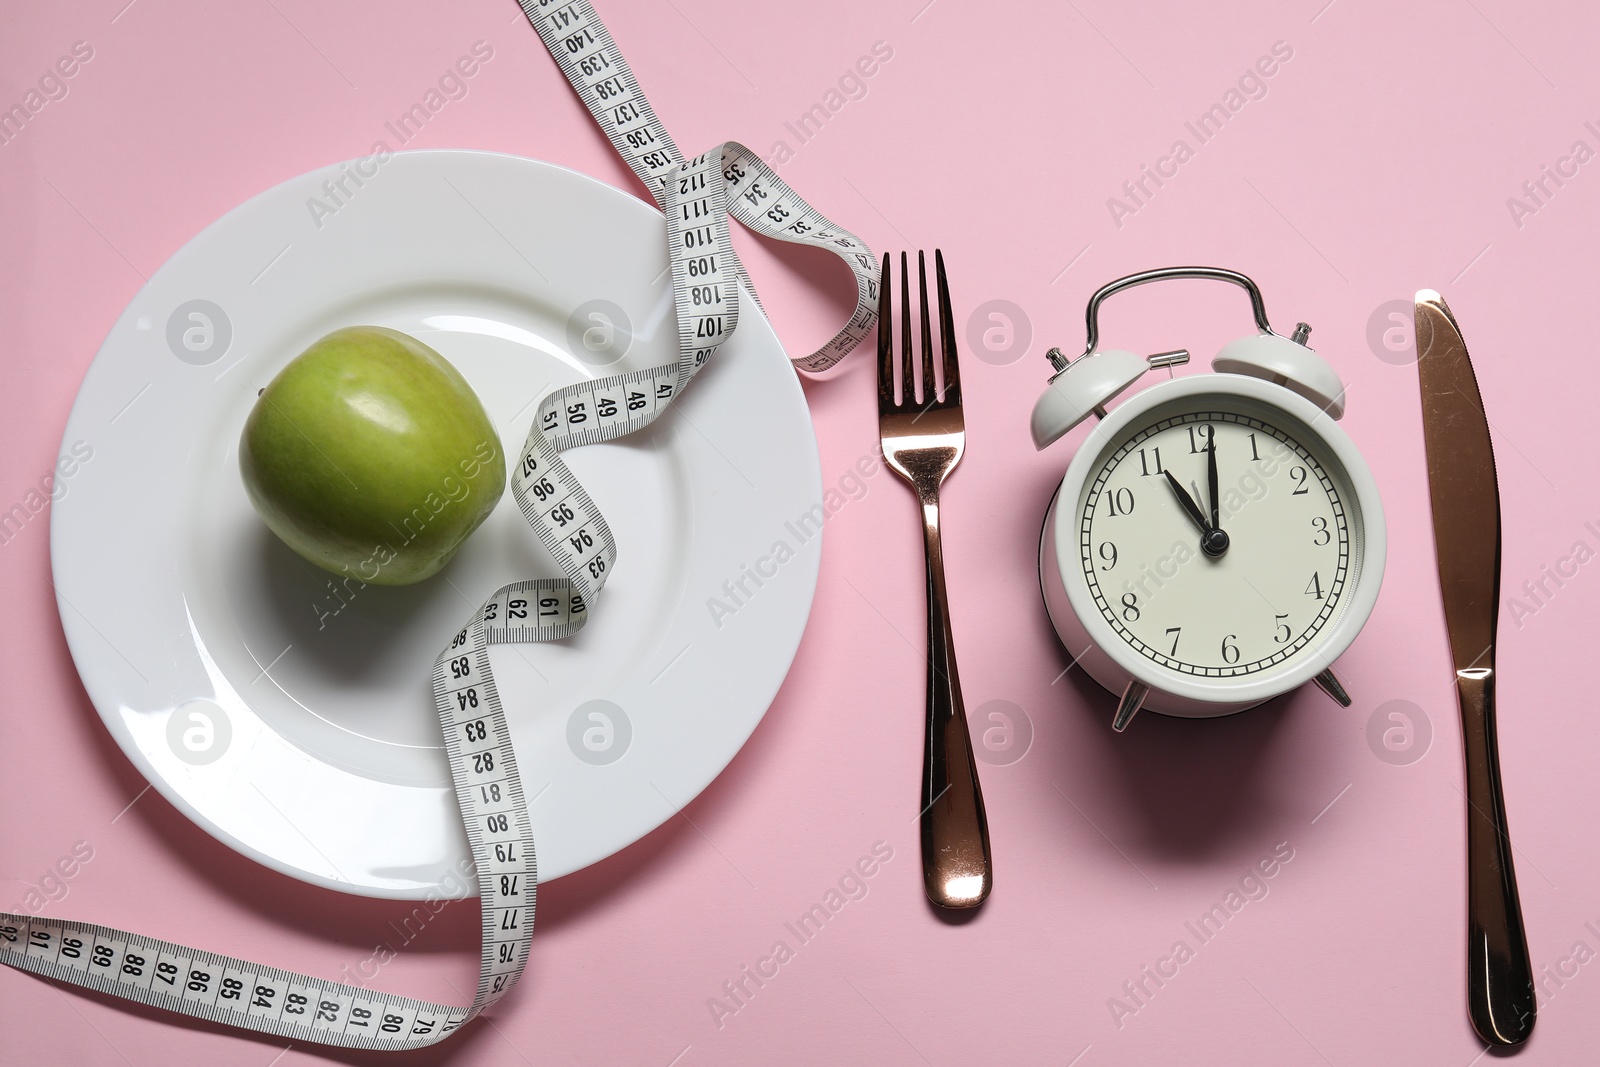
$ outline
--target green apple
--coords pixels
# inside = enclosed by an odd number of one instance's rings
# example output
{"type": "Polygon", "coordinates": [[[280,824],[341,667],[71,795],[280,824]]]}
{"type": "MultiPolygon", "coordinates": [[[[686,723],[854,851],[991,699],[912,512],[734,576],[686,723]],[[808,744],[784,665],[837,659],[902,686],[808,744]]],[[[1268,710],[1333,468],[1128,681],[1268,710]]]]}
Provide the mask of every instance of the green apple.
{"type": "Polygon", "coordinates": [[[303,558],[329,571],[378,585],[408,585],[438,572],[494,508],[505,490],[506,466],[498,436],[479,399],[462,375],[434,349],[403,333],[382,327],[354,326],[329,333],[290,362],[259,394],[240,439],[240,470],[251,502],[273,532],[303,558]]]}

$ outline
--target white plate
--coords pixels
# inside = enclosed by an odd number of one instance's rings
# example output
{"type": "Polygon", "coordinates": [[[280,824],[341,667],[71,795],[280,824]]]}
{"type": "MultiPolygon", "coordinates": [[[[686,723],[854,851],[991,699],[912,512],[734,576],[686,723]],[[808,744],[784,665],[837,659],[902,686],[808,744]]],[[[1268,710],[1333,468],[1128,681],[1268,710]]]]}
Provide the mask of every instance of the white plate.
{"type": "MultiPolygon", "coordinates": [[[[370,896],[408,898],[476,892],[460,875],[470,858],[428,689],[432,659],[482,600],[503,582],[558,573],[507,495],[442,574],[411,588],[368,587],[339,598],[331,576],[298,559],[253,513],[238,475],[237,438],[258,389],[313,340],[340,326],[370,322],[415,334],[453,361],[482,397],[509,455],[517,455],[539,398],[558,386],[676,358],[664,223],[656,209],[597,181],[549,164],[487,152],[425,151],[323,169],[281,184],[232,211],[186,245],[151,279],[118,320],[87,374],[65,430],[62,456],[93,454],[62,478],[50,533],[62,626],[88,694],[124,752],[172,803],[228,846],[304,881],[370,896]],[[633,324],[633,344],[621,360],[603,368],[575,356],[568,317],[592,299],[620,305],[633,324]]],[[[802,391],[766,319],[746,295],[737,334],[657,425],[627,439],[568,453],[569,461],[607,517],[620,547],[616,568],[586,630],[562,643],[495,647],[491,658],[513,731],[544,879],[559,877],[617,852],[669,818],[725,768],[761,719],[787,671],[811,608],[821,541],[806,517],[821,498],[819,456],[802,391]],[[794,554],[780,565],[770,557],[779,541],[794,554]],[[715,596],[735,614],[710,611],[715,596]]]]}

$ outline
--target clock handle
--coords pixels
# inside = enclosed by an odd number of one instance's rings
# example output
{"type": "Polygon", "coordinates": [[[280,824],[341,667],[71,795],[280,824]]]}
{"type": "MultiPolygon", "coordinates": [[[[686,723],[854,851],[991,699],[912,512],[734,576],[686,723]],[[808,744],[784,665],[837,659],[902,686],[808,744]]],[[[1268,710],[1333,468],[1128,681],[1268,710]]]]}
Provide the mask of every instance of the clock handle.
{"type": "MultiPolygon", "coordinates": [[[[1262,334],[1273,334],[1260,291],[1254,281],[1242,273],[1222,268],[1199,266],[1180,266],[1148,270],[1116,279],[1104,285],[1091,296],[1086,311],[1087,339],[1084,355],[1096,351],[1098,344],[1098,312],[1101,304],[1112,295],[1130,288],[1158,281],[1177,279],[1204,279],[1228,282],[1241,287],[1248,293],[1256,326],[1262,334]]],[[[1063,363],[1055,369],[1062,369],[1063,363]]]]}

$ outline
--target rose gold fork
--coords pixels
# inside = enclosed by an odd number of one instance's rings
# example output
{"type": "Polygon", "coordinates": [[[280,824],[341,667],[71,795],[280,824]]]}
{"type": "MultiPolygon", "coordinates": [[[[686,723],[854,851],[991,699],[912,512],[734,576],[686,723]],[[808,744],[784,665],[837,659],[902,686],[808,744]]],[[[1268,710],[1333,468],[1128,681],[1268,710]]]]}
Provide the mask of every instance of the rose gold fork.
{"type": "Polygon", "coordinates": [[[928,624],[927,720],[920,825],[925,890],[931,902],[943,908],[973,908],[985,901],[993,882],[985,811],[956,667],[940,540],[939,487],[963,455],[964,429],[954,329],[942,252],[935,255],[943,389],[936,389],[924,256],[919,252],[922,399],[917,393],[912,348],[910,295],[906,253],[901,254],[901,389],[897,394],[893,353],[890,257],[885,253],[880,281],[878,330],[880,434],[885,461],[916,491],[922,511],[926,555],[928,624]]]}

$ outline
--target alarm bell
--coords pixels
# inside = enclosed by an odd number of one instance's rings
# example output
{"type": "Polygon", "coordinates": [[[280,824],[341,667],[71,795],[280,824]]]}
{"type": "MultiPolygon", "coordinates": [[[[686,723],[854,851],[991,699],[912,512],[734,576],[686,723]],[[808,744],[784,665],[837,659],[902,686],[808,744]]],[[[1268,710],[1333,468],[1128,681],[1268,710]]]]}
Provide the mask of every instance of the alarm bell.
{"type": "Polygon", "coordinates": [[[1142,272],[1111,281],[1093,294],[1087,308],[1087,343],[1083,354],[1071,362],[1055,347],[1046,354],[1057,372],[1033,408],[1030,430],[1037,449],[1044,449],[1092,414],[1104,418],[1106,405],[1139,379],[1149,369],[1182,365],[1190,359],[1188,351],[1165,352],[1142,358],[1126,350],[1097,350],[1099,304],[1117,292],[1154,281],[1184,278],[1224,280],[1246,289],[1251,297],[1257,332],[1227,343],[1211,363],[1216,372],[1249,375],[1279,384],[1308,399],[1335,421],[1344,415],[1345,386],[1330,364],[1305,344],[1311,327],[1301,322],[1290,338],[1272,331],[1258,287],[1249,277],[1234,271],[1208,267],[1171,267],[1142,272]]]}
{"type": "MultiPolygon", "coordinates": [[[[1036,448],[1043,449],[1092,414],[1102,417],[1106,414],[1104,405],[1127,389],[1149,369],[1181,365],[1189,361],[1189,353],[1183,349],[1143,358],[1124,349],[1087,353],[1059,370],[1034,406],[1031,421],[1031,431],[1036,448]]],[[[1053,361],[1060,357],[1059,349],[1051,349],[1053,361]]]]}

